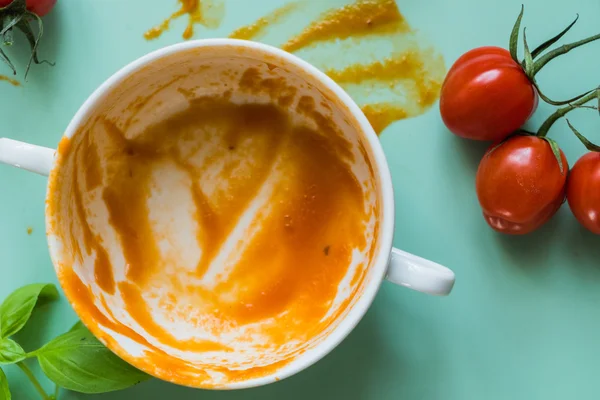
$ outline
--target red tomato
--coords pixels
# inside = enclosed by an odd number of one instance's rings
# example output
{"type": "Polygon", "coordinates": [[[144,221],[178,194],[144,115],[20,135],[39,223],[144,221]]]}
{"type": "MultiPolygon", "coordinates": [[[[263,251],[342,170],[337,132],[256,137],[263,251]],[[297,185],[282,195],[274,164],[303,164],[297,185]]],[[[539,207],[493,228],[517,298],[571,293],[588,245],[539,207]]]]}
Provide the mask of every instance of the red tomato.
{"type": "Polygon", "coordinates": [[[594,152],[590,152],[581,157],[575,164],[569,176],[567,187],[567,197],[571,210],[579,222],[590,231],[596,234],[600,234],[600,153],[594,152]]]}
{"type": "MultiPolygon", "coordinates": [[[[48,14],[54,6],[58,0],[26,0],[27,9],[41,17],[42,17],[48,14]]],[[[0,0],[0,7],[4,7],[10,4],[14,0],[0,0]]]]}
{"type": "Polygon", "coordinates": [[[440,105],[441,116],[448,129],[458,136],[478,140],[500,141],[516,131],[526,122],[536,109],[538,102],[538,93],[520,65],[511,58],[509,51],[498,47],[480,47],[467,52],[456,61],[449,71],[443,84],[441,92],[440,105]]]}
{"type": "Polygon", "coordinates": [[[486,222],[495,230],[509,234],[526,234],[540,227],[552,217],[564,202],[566,181],[568,172],[568,163],[562,151],[561,156],[564,168],[562,173],[549,143],[541,138],[533,136],[513,136],[497,147],[490,147],[481,161],[476,175],[476,191],[486,222]]]}

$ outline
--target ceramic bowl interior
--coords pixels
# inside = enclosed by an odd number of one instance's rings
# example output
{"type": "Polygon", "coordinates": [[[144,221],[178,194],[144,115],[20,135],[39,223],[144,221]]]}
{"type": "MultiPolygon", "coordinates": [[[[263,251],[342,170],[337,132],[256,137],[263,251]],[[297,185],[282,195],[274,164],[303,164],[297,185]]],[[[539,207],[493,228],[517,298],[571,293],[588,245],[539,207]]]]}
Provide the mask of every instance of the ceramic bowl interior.
{"type": "MultiPolygon", "coordinates": [[[[204,45],[163,51],[125,68],[94,94],[78,114],[61,144],[50,181],[47,205],[47,222],[51,254],[63,289],[81,319],[101,341],[129,363],[161,379],[188,386],[208,388],[238,388],[270,382],[289,375],[310,355],[318,357],[327,338],[337,329],[373,280],[381,282],[381,271],[374,273],[374,260],[379,251],[382,215],[380,174],[364,132],[364,125],[340,98],[331,84],[291,56],[253,45],[204,45]],[[239,273],[241,255],[251,251],[262,228],[276,213],[275,203],[303,194],[294,192],[294,179],[302,172],[285,168],[290,126],[308,130],[339,156],[361,189],[365,220],[352,222],[354,215],[336,215],[340,232],[361,225],[360,246],[323,243],[324,256],[345,250],[349,260],[329,302],[316,305],[311,315],[295,313],[272,302],[261,307],[272,308],[267,315],[247,313],[235,320],[227,317],[230,308],[254,307],[239,300],[261,286],[265,293],[277,286],[278,242],[274,240],[239,273]],[[212,223],[219,218],[227,223],[211,230],[212,223]],[[216,252],[202,245],[217,240],[216,252]],[[227,129],[241,124],[248,129],[227,129]]],[[[320,295],[303,286],[303,301],[309,303],[320,295]]],[[[282,222],[292,228],[297,221],[286,221],[282,222]]],[[[298,272],[294,285],[304,277],[298,272]]]]}

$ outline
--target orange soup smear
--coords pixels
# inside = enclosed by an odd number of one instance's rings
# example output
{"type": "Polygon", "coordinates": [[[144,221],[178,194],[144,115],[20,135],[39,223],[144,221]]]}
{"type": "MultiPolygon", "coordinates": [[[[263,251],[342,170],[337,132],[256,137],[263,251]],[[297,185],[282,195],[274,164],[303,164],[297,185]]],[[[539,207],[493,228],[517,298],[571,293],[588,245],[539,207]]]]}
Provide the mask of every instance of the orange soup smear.
{"type": "MultiPolygon", "coordinates": [[[[355,250],[366,251],[366,231],[370,216],[362,187],[351,171],[352,153],[331,122],[316,110],[313,98],[300,98],[295,111],[314,121],[316,128],[293,124],[285,108],[277,104],[233,104],[226,96],[191,99],[188,108],[152,126],[131,139],[127,127],[99,117],[70,141],[59,146],[59,172],[51,176],[51,196],[48,209],[57,223],[52,232],[64,243],[66,260],[91,266],[93,279],[86,283],[70,265],[63,265],[59,279],[83,320],[89,325],[104,327],[93,332],[120,351],[113,339],[102,332],[107,328],[151,349],[133,364],[155,373],[168,364],[173,382],[197,385],[199,380],[210,386],[210,376],[199,373],[203,367],[169,356],[160,347],[192,352],[233,352],[235,343],[215,339],[179,338],[168,325],[155,318],[158,313],[210,333],[216,338],[233,329],[259,323],[253,332],[267,337],[266,347],[277,350],[291,341],[303,343],[325,331],[346,307],[340,306],[337,313],[329,313],[343,278],[347,275],[355,250]],[[154,218],[153,197],[166,196],[158,176],[183,183],[185,195],[172,195],[167,212],[186,212],[194,230],[189,243],[202,251],[192,267],[181,265],[181,257],[164,246],[178,240],[161,231],[154,218]],[[116,297],[135,324],[124,325],[111,316],[105,298],[116,297]],[[254,209],[251,223],[244,222],[244,215],[254,209]],[[230,239],[237,234],[239,239],[232,244],[230,239]]],[[[269,374],[282,365],[281,361],[254,368],[221,368],[218,372],[224,374],[229,382],[269,374]]],[[[274,83],[261,80],[251,68],[242,78],[241,85],[274,91],[274,83]]],[[[353,282],[362,276],[365,268],[358,268],[353,282]]]]}

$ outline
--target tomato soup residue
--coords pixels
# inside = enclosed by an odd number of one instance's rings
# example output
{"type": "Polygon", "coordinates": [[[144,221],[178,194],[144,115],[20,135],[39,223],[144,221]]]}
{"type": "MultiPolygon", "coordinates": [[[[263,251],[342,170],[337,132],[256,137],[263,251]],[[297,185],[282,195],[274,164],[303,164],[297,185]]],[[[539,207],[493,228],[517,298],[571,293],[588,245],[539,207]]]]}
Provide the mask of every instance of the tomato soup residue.
{"type": "MultiPolygon", "coordinates": [[[[133,364],[178,383],[211,386],[218,375],[223,384],[271,374],[304,350],[302,346],[326,330],[347,306],[341,306],[331,315],[332,305],[358,251],[371,255],[374,245],[367,232],[374,214],[373,205],[367,205],[365,190],[352,171],[353,153],[332,122],[316,108],[314,99],[302,96],[293,107],[288,98],[290,88],[278,81],[261,78],[255,69],[248,69],[239,82],[241,91],[265,91],[284,100],[270,104],[235,104],[224,97],[201,97],[190,100],[187,108],[131,137],[125,126],[100,116],[58,149],[61,174],[53,174],[50,184],[55,197],[49,199],[48,212],[56,222],[51,229],[64,245],[65,262],[59,274],[63,288],[88,326],[122,356],[128,356],[104,330],[114,331],[147,349],[133,364]],[[231,362],[253,346],[289,356],[257,359],[254,364],[231,362]],[[293,123],[287,111],[291,107],[314,122],[314,127],[293,123]],[[205,358],[186,358],[190,354],[217,354],[211,363],[205,358]],[[126,317],[112,315],[115,309],[124,310],[126,317]],[[76,273],[70,264],[87,266],[76,273]]],[[[362,274],[354,273],[349,275],[354,285],[362,274]]]]}
{"type": "Polygon", "coordinates": [[[188,21],[187,26],[182,35],[183,39],[191,39],[194,35],[194,27],[198,24],[203,25],[209,28],[214,28],[218,27],[223,17],[224,11],[224,6],[221,0],[177,0],[180,4],[180,9],[175,12],[160,24],[148,30],[143,36],[148,40],[152,40],[159,37],[170,28],[171,22],[178,19],[183,16],[187,16],[188,21]]]}
{"type": "MultiPolygon", "coordinates": [[[[437,101],[446,71],[443,58],[437,51],[429,47],[403,16],[394,0],[356,0],[340,7],[327,10],[314,20],[308,22],[300,32],[276,45],[291,53],[301,52],[345,89],[361,107],[374,129],[379,134],[394,122],[423,114],[437,101]],[[342,68],[330,65],[332,60],[336,60],[349,53],[368,55],[379,44],[373,44],[373,40],[384,40],[386,46],[392,45],[395,50],[389,55],[375,57],[372,61],[349,64],[342,68]],[[347,40],[356,42],[350,49],[329,50],[310,59],[312,53],[317,54],[320,47],[347,40]]],[[[284,29],[289,21],[302,17],[302,10],[316,4],[309,1],[293,1],[247,25],[238,28],[230,34],[230,38],[249,40],[261,40],[270,29],[284,29]]],[[[147,32],[146,39],[154,38],[169,27],[170,18],[162,25],[147,32]]],[[[183,7],[172,18],[182,15],[187,8],[183,7]]],[[[184,34],[184,38],[189,39],[192,34],[184,34]]]]}
{"type": "MultiPolygon", "coordinates": [[[[395,0],[359,0],[344,6],[325,11],[320,17],[310,23],[300,32],[279,45],[283,49],[292,53],[303,52],[302,57],[306,56],[346,90],[359,104],[378,134],[395,121],[419,115],[425,112],[437,101],[445,72],[444,60],[438,52],[427,47],[400,12],[395,0]],[[387,46],[391,45],[396,49],[391,54],[377,57],[368,62],[351,63],[342,68],[330,65],[332,59],[342,58],[347,53],[369,55],[374,40],[384,40],[387,46]],[[334,52],[340,57],[332,56],[329,46],[325,56],[318,52],[319,47],[346,40],[355,41],[350,51],[341,49],[334,52]],[[373,100],[373,93],[381,94],[378,99],[373,100]]],[[[274,29],[286,23],[280,18],[289,16],[289,4],[252,24],[236,29],[229,37],[253,40],[259,39],[267,29],[274,29]]]]}
{"type": "Polygon", "coordinates": [[[17,87],[22,85],[21,84],[19,81],[4,75],[0,75],[0,81],[4,81],[9,83],[10,84],[17,87]]]}
{"type": "Polygon", "coordinates": [[[229,38],[247,40],[255,40],[264,35],[267,29],[272,25],[280,22],[284,19],[300,9],[302,2],[291,2],[282,7],[275,10],[271,13],[259,19],[253,23],[239,28],[229,35],[229,38]]]}
{"type": "Polygon", "coordinates": [[[360,0],[345,6],[328,11],[299,34],[286,42],[281,48],[287,51],[295,52],[303,48],[315,45],[320,42],[360,37],[376,34],[378,35],[410,31],[410,28],[400,13],[395,0],[360,0]]]}

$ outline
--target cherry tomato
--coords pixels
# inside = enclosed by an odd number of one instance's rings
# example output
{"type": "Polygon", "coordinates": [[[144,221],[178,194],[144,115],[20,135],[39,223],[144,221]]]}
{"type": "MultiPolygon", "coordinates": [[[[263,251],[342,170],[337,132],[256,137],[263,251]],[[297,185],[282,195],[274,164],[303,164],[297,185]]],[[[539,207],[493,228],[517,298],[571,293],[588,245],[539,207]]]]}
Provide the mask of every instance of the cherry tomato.
{"type": "Polygon", "coordinates": [[[569,176],[567,187],[567,197],[569,205],[574,215],[583,226],[595,234],[600,234],[600,153],[594,152],[590,152],[581,157],[575,164],[569,176]]]}
{"type": "MultiPolygon", "coordinates": [[[[45,16],[51,11],[55,4],[56,4],[57,0],[26,0],[27,9],[41,17],[45,16]]],[[[0,8],[9,5],[14,0],[0,0],[0,8]]]]}
{"type": "Polygon", "coordinates": [[[538,137],[517,135],[509,138],[499,145],[490,147],[481,161],[476,176],[476,191],[486,222],[494,229],[500,232],[510,234],[526,234],[540,227],[556,213],[564,201],[568,168],[568,164],[563,152],[560,150],[563,168],[562,172],[550,145],[547,141],[538,137]]]}
{"type": "Polygon", "coordinates": [[[440,108],[442,119],[450,131],[461,137],[478,140],[500,141],[518,130],[529,118],[537,107],[539,97],[535,88],[520,65],[512,59],[509,51],[498,47],[480,47],[466,53],[458,59],[450,69],[442,86],[440,102],[440,108]]]}

